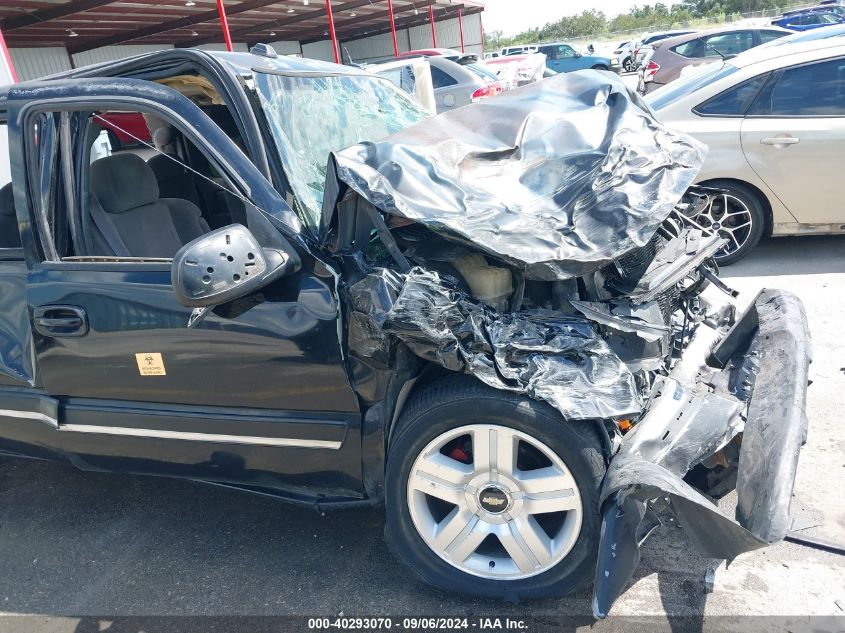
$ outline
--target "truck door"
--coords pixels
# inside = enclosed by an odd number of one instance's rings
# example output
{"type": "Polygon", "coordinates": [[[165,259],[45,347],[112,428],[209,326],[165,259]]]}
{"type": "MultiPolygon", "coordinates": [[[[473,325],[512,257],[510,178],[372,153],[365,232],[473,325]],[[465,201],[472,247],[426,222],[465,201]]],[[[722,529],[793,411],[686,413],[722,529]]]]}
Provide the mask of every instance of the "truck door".
{"type": "Polygon", "coordinates": [[[196,105],[172,89],[137,80],[89,79],[61,81],[38,89],[14,88],[9,92],[9,122],[16,207],[28,210],[21,222],[27,268],[27,296],[34,335],[38,382],[58,404],[56,425],[65,450],[78,455],[83,466],[169,474],[275,487],[303,486],[337,496],[360,495],[360,412],[344,366],[338,323],[338,303],[333,272],[309,244],[293,211],[235,145],[196,105]],[[302,260],[301,268],[249,297],[219,306],[194,328],[186,328],[192,311],[178,303],[172,290],[170,269],[174,250],[209,230],[202,202],[185,196],[164,198],[147,160],[163,154],[141,144],[90,163],[90,146],[99,135],[98,114],[107,110],[151,114],[170,123],[183,146],[167,156],[188,180],[199,179],[228,197],[232,223],[245,224],[262,244],[284,234],[302,260]],[[208,162],[204,172],[188,169],[183,161],[188,145],[208,162]]]}

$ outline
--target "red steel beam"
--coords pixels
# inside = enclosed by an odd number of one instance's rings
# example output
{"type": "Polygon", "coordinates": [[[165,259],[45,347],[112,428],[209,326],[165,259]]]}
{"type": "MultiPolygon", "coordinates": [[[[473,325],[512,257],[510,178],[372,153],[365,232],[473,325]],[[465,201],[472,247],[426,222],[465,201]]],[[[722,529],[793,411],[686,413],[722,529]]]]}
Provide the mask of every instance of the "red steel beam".
{"type": "Polygon", "coordinates": [[[9,69],[11,79],[13,83],[18,83],[18,78],[3,35],[2,30],[0,30],[0,50],[5,58],[9,69]]]}
{"type": "Polygon", "coordinates": [[[223,2],[223,0],[217,0],[217,8],[219,16],[227,51],[232,52],[234,51],[228,25],[225,9],[223,2]]]}
{"type": "Polygon", "coordinates": [[[462,10],[460,7],[458,10],[458,18],[459,32],[460,38],[461,52],[463,53],[465,52],[464,37],[462,23],[462,10]]]}
{"type": "Polygon", "coordinates": [[[388,11],[390,24],[391,28],[392,40],[394,52],[394,57],[398,59],[399,53],[398,48],[396,31],[393,8],[392,4],[392,0],[387,0],[388,6],[388,11]]]}
{"type": "Polygon", "coordinates": [[[432,36],[432,47],[437,49],[437,42],[435,24],[433,12],[433,6],[430,5],[428,9],[432,36]]]}
{"type": "Polygon", "coordinates": [[[330,33],[334,55],[335,63],[340,63],[339,50],[335,27],[332,10],[331,0],[326,0],[326,7],[330,33]]]}

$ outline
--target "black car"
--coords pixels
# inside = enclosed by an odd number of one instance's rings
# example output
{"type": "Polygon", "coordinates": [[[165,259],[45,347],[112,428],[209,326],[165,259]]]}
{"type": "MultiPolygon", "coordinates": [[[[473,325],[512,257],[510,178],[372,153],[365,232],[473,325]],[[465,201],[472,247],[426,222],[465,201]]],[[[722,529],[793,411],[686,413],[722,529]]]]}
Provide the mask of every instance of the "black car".
{"type": "Polygon", "coordinates": [[[616,77],[590,70],[558,76],[433,119],[386,81],[360,70],[277,55],[262,45],[251,54],[172,49],[4,88],[0,96],[0,118],[8,128],[13,183],[0,190],[0,449],[4,454],[70,461],[79,468],[163,475],[209,482],[324,509],[384,504],[387,540],[418,576],[440,588],[509,599],[548,596],[579,589],[595,578],[595,614],[604,616],[635,570],[639,544],[655,525],[654,505],[668,502],[689,534],[711,556],[727,558],[784,538],[798,453],[807,427],[803,408],[810,345],[802,306],[794,296],[768,289],[740,310],[712,261],[723,240],[694,221],[715,192],[689,187],[703,159],[704,147],[654,120],[616,77]],[[102,112],[139,112],[147,122],[155,147],[102,155],[102,112]],[[736,520],[721,513],[711,501],[736,486],[739,500],[736,520]]]}

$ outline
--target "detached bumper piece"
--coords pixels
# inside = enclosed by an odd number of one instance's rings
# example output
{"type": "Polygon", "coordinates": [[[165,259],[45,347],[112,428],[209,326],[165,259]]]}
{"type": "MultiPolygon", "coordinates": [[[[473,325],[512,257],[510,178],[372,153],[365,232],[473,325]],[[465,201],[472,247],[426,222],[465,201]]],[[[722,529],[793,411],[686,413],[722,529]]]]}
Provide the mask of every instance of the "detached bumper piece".
{"type": "Polygon", "coordinates": [[[594,617],[604,618],[631,578],[639,561],[639,547],[658,523],[648,505],[657,499],[666,499],[685,531],[706,556],[729,559],[783,539],[790,525],[789,508],[800,449],[806,438],[805,402],[811,346],[804,309],[797,296],[774,290],[763,290],[727,335],[716,346],[714,332],[702,324],[676,367],[657,386],[649,410],[630,433],[611,462],[602,490],[603,521],[593,598],[594,617]],[[696,465],[722,460],[727,446],[740,446],[735,475],[738,498],[735,520],[723,514],[708,497],[682,479],[696,465]],[[743,412],[748,401],[747,415],[743,425],[743,412]],[[696,357],[707,361],[696,366],[696,357]]]}

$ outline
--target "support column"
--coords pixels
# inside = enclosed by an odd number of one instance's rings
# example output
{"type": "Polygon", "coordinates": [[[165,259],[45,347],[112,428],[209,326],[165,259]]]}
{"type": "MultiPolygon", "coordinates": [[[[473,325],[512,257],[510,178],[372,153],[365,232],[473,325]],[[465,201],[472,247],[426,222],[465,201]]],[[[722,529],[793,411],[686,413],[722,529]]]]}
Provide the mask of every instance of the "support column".
{"type": "Polygon", "coordinates": [[[334,23],[332,9],[331,0],[326,0],[327,18],[328,16],[330,34],[333,48],[335,63],[340,63],[339,48],[334,23]]]}
{"type": "Polygon", "coordinates": [[[2,32],[0,29],[0,52],[5,58],[10,74],[10,78],[13,83],[18,83],[18,78],[2,32]]]}
{"type": "Polygon", "coordinates": [[[227,51],[232,52],[233,48],[223,1],[224,0],[217,0],[217,7],[227,51]]]}
{"type": "Polygon", "coordinates": [[[458,10],[458,18],[459,32],[460,38],[461,52],[463,53],[465,52],[464,37],[462,23],[462,10],[460,7],[458,10]]]}
{"type": "Polygon", "coordinates": [[[391,29],[393,47],[394,51],[394,57],[398,58],[399,53],[398,48],[393,8],[392,4],[392,0],[387,0],[389,17],[391,29]]]}
{"type": "Polygon", "coordinates": [[[429,5],[428,11],[429,13],[429,19],[431,27],[432,39],[432,47],[437,49],[437,42],[435,24],[434,20],[433,7],[432,5],[429,5]]]}

